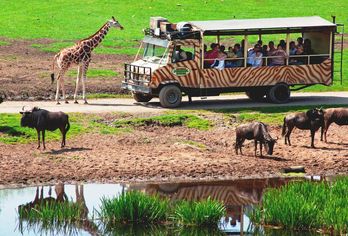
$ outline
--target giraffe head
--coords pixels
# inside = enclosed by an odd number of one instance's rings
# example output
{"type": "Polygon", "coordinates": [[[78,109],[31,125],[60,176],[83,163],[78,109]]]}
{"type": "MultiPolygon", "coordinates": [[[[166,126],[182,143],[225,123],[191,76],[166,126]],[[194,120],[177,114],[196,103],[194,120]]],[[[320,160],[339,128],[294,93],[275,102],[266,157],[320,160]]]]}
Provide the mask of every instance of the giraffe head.
{"type": "Polygon", "coordinates": [[[112,16],[112,19],[108,21],[109,25],[112,27],[118,28],[122,30],[124,29],[122,25],[112,16]]]}

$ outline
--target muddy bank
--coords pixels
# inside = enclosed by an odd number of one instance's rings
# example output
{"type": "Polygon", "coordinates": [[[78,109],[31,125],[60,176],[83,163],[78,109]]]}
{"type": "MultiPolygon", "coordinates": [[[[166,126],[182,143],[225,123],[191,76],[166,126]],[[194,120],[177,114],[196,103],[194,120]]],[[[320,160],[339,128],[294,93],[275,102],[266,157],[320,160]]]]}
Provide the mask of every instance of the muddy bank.
{"type": "MultiPolygon", "coordinates": [[[[260,178],[280,175],[281,168],[297,165],[304,166],[308,175],[324,175],[345,174],[348,170],[348,140],[345,134],[348,132],[348,127],[340,127],[333,125],[330,129],[328,135],[328,144],[319,141],[319,134],[316,138],[316,149],[310,148],[310,137],[309,132],[294,130],[292,137],[292,147],[285,146],[282,139],[279,139],[275,147],[274,155],[261,158],[253,156],[253,142],[249,141],[245,143],[243,156],[235,154],[233,146],[234,142],[234,128],[219,126],[207,131],[202,131],[185,127],[162,127],[156,126],[138,127],[132,132],[115,135],[87,134],[74,138],[68,138],[67,147],[63,149],[59,149],[59,142],[47,142],[47,151],[35,150],[36,144],[0,144],[0,185],[44,183],[62,181],[70,182],[79,181],[87,182],[91,181],[104,182],[127,181],[153,181],[186,180],[228,179],[243,178],[260,178]]],[[[281,138],[281,128],[273,126],[271,130],[273,136],[281,138]]]]}

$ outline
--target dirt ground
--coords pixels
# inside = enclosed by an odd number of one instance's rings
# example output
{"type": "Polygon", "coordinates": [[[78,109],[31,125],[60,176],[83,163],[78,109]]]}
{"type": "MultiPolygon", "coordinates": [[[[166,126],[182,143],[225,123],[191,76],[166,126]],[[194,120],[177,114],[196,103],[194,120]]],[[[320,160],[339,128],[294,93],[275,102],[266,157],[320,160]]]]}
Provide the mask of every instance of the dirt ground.
{"type": "MultiPolygon", "coordinates": [[[[234,140],[234,128],[223,126],[218,126],[208,131],[201,131],[184,127],[168,127],[150,126],[136,128],[134,132],[114,135],[88,134],[74,138],[68,138],[67,148],[59,149],[59,142],[48,142],[46,151],[36,150],[36,143],[11,145],[0,144],[0,185],[53,183],[58,181],[73,182],[77,181],[90,182],[143,181],[158,181],[226,179],[279,176],[281,168],[297,165],[304,165],[307,175],[323,175],[346,174],[348,170],[348,139],[344,133],[348,131],[348,127],[340,127],[333,125],[330,129],[328,135],[328,144],[319,141],[319,134],[316,138],[316,150],[309,147],[310,141],[309,132],[296,130],[292,134],[292,147],[285,146],[281,138],[277,142],[273,156],[257,157],[253,156],[253,142],[247,140],[244,147],[244,155],[236,155],[233,148],[234,140]]],[[[280,137],[280,127],[271,127],[272,137],[280,137]]]]}
{"type": "MultiPolygon", "coordinates": [[[[6,97],[7,100],[37,100],[50,99],[54,98],[55,93],[56,83],[51,86],[50,75],[52,72],[52,65],[54,53],[44,52],[31,46],[33,44],[48,44],[55,41],[45,39],[35,40],[13,40],[5,39],[11,44],[0,47],[0,97],[6,97]]],[[[87,82],[86,89],[88,93],[120,93],[120,83],[122,79],[124,63],[129,62],[134,58],[132,56],[118,55],[107,55],[93,54],[90,68],[95,69],[104,69],[113,70],[118,73],[118,77],[94,78],[87,78],[87,82]]],[[[72,96],[74,92],[75,81],[75,77],[67,77],[65,81],[68,95],[72,96]]],[[[77,70],[73,66],[70,70],[77,70]]]]}

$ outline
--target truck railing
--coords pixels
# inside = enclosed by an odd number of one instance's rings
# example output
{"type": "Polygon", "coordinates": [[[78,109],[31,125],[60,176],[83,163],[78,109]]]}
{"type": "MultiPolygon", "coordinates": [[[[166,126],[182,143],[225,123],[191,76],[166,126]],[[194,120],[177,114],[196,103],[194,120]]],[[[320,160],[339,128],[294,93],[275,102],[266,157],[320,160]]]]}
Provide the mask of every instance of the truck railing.
{"type": "Polygon", "coordinates": [[[152,70],[151,67],[140,66],[128,64],[126,62],[124,70],[124,76],[126,83],[127,81],[131,81],[135,84],[139,85],[144,83],[145,82],[149,82],[151,78],[152,74],[152,70]]]}

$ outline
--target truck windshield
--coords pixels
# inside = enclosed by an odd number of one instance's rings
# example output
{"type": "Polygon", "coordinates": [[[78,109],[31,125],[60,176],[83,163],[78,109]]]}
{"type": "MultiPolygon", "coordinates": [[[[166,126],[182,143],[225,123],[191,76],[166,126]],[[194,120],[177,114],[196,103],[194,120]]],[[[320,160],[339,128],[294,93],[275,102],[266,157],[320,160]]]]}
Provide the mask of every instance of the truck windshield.
{"type": "Polygon", "coordinates": [[[159,64],[166,64],[167,62],[168,55],[168,51],[166,47],[163,47],[161,46],[148,43],[145,43],[144,45],[144,49],[143,60],[149,62],[159,64]]]}

